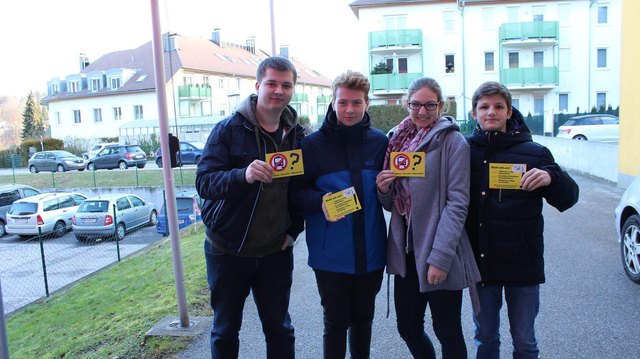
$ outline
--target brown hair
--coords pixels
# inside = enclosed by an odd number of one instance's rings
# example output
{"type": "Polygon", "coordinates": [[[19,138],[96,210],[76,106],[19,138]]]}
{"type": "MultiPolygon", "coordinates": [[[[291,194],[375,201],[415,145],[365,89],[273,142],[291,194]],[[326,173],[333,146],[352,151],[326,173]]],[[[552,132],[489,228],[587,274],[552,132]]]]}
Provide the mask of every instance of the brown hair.
{"type": "Polygon", "coordinates": [[[488,96],[498,95],[504,98],[508,109],[511,109],[512,105],[512,99],[510,91],[503,85],[497,82],[493,81],[488,81],[479,86],[474,93],[472,99],[472,110],[475,110],[479,100],[483,97],[488,96]]]}
{"type": "Polygon", "coordinates": [[[293,80],[295,85],[297,78],[297,72],[293,64],[286,58],[279,56],[273,56],[265,59],[259,64],[256,77],[259,83],[265,75],[268,68],[271,68],[278,71],[283,72],[291,71],[293,74],[293,80]]]}

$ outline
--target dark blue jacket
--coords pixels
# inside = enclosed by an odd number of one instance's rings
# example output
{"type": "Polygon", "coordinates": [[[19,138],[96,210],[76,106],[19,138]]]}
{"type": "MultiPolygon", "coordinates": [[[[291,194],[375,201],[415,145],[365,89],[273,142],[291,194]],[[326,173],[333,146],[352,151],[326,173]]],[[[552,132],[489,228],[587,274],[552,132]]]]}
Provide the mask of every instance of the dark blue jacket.
{"type": "Polygon", "coordinates": [[[292,182],[292,189],[296,204],[304,208],[306,223],[306,237],[309,253],[309,265],[315,269],[348,274],[365,273],[383,269],[386,261],[386,224],[381,206],[377,198],[376,176],[382,169],[388,140],[384,133],[371,127],[369,115],[365,113],[365,117],[360,123],[350,127],[338,126],[334,110],[330,106],[321,129],[306,137],[302,142],[304,169],[304,175],[295,177],[292,182]],[[336,193],[353,185],[363,209],[348,215],[338,222],[327,222],[321,209],[322,197],[329,192],[336,193]]]}
{"type": "Polygon", "coordinates": [[[578,201],[579,187],[572,178],[556,164],[550,151],[545,147],[532,141],[532,136],[520,113],[514,107],[512,116],[507,122],[507,132],[486,132],[477,127],[471,136],[467,138],[471,151],[471,197],[466,227],[482,277],[482,284],[514,285],[518,286],[533,285],[545,282],[544,267],[544,246],[543,237],[544,223],[542,214],[543,198],[552,206],[563,212],[578,201]],[[489,189],[489,163],[503,163],[526,164],[527,170],[537,168],[550,172],[551,184],[532,191],[496,189],[489,189]]]}
{"type": "MultiPolygon", "coordinates": [[[[265,138],[256,133],[255,124],[239,111],[215,126],[209,137],[196,171],[196,188],[203,201],[202,216],[206,229],[207,238],[226,251],[238,253],[241,249],[251,222],[254,208],[261,190],[261,182],[248,183],[245,178],[245,171],[249,164],[256,159],[264,160],[267,149],[265,138]]],[[[301,211],[289,205],[289,212],[292,224],[287,232],[295,239],[304,227],[304,219],[301,211]]],[[[292,126],[285,135],[294,138],[293,147],[297,148],[304,135],[303,127],[292,121],[292,126]]],[[[286,111],[295,118],[295,110],[287,107],[286,111]]],[[[246,108],[250,108],[247,103],[246,108]]]]}

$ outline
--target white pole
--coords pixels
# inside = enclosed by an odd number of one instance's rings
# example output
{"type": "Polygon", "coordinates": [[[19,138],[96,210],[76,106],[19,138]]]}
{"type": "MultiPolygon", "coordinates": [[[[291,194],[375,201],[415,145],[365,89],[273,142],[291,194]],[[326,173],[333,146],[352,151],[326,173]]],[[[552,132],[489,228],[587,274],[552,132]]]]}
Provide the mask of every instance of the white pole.
{"type": "MultiPolygon", "coordinates": [[[[181,327],[186,328],[190,326],[187,307],[186,292],[184,282],[183,268],[181,258],[177,212],[177,205],[175,195],[175,187],[173,174],[173,170],[169,164],[169,161],[165,161],[167,165],[163,166],[163,175],[165,187],[167,212],[171,245],[179,315],[181,327]]],[[[151,7],[153,38],[152,42],[156,91],[159,119],[161,150],[163,154],[170,154],[168,137],[169,131],[166,88],[165,70],[163,58],[162,38],[158,5],[158,0],[151,0],[151,7]]],[[[167,54],[171,57],[171,51],[167,54]]]]}
{"type": "Polygon", "coordinates": [[[271,34],[272,52],[271,56],[275,56],[277,55],[276,50],[275,29],[274,15],[274,11],[273,0],[270,0],[270,22],[271,34]]]}

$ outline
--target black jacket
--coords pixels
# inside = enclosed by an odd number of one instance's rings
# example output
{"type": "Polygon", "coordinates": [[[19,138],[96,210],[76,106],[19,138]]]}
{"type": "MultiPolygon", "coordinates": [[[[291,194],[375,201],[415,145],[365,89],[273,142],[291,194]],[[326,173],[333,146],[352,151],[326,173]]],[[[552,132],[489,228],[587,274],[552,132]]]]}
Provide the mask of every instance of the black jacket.
{"type": "MultiPolygon", "coordinates": [[[[264,161],[267,150],[266,138],[257,131],[255,120],[251,118],[254,114],[255,95],[252,96],[239,105],[239,110],[231,116],[216,125],[210,134],[196,172],[196,188],[204,203],[202,207],[202,218],[206,228],[207,239],[213,241],[216,246],[228,252],[238,253],[242,250],[262,187],[259,181],[249,184],[245,178],[245,170],[253,160],[260,159],[264,161]]],[[[296,115],[294,108],[288,107],[282,115],[290,126],[284,137],[291,142],[296,149],[304,136],[304,129],[295,121],[296,115]]],[[[276,208],[272,210],[290,214],[291,225],[286,232],[295,239],[304,227],[304,215],[302,211],[289,206],[288,210],[284,208],[276,208]]]]}
{"type": "Polygon", "coordinates": [[[578,186],[572,178],[556,164],[550,151],[545,147],[532,141],[531,134],[520,113],[514,107],[512,116],[507,122],[507,132],[488,132],[481,130],[478,125],[472,135],[467,138],[471,149],[471,198],[466,227],[482,277],[482,284],[519,285],[532,285],[544,282],[544,246],[543,237],[544,223],[542,214],[543,198],[551,205],[562,212],[575,204],[578,200],[579,190],[578,186]],[[489,163],[503,163],[526,164],[527,170],[538,168],[547,171],[551,176],[551,184],[533,191],[497,189],[489,189],[489,163]]]}

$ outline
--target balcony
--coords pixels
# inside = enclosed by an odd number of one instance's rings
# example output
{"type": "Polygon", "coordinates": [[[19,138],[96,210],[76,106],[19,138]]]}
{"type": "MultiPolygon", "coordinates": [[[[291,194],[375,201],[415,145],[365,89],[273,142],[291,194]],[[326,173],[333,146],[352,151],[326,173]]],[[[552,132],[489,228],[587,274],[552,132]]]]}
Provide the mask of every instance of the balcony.
{"type": "Polygon", "coordinates": [[[371,88],[372,92],[380,94],[383,93],[405,92],[413,80],[422,76],[422,73],[397,73],[395,74],[379,74],[371,75],[371,88]]]}
{"type": "Polygon", "coordinates": [[[184,99],[196,100],[211,99],[211,94],[212,94],[210,86],[190,85],[183,85],[178,87],[178,92],[179,98],[184,99]]]}
{"type": "Polygon", "coordinates": [[[500,70],[500,82],[510,88],[515,86],[522,88],[552,88],[558,85],[559,72],[557,67],[536,67],[534,68],[509,68],[500,70]]]}
{"type": "Polygon", "coordinates": [[[317,96],[316,101],[318,106],[323,105],[327,105],[331,102],[332,98],[332,96],[328,96],[321,95],[317,96]]]}
{"type": "Polygon", "coordinates": [[[556,21],[536,21],[532,22],[527,22],[507,23],[500,25],[500,39],[501,43],[510,42],[532,42],[538,44],[541,42],[546,42],[555,43],[558,41],[559,29],[559,23],[556,21]]]}
{"type": "Polygon", "coordinates": [[[383,51],[390,48],[396,50],[400,48],[419,49],[422,47],[422,33],[420,29],[406,29],[402,30],[392,30],[372,32],[369,33],[369,49],[372,51],[383,51]]]}
{"type": "Polygon", "coordinates": [[[291,100],[292,103],[307,103],[308,101],[308,94],[304,93],[294,93],[291,100]]]}

